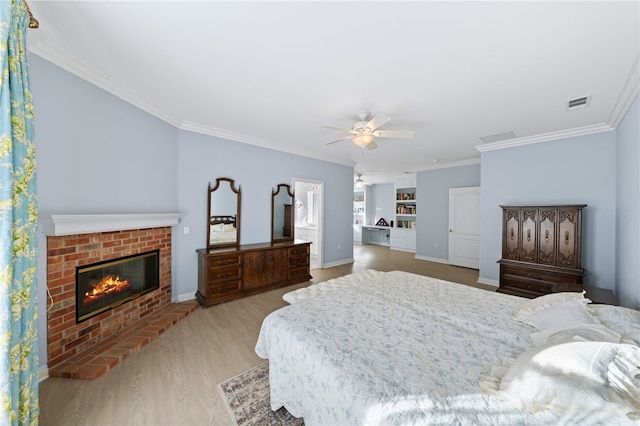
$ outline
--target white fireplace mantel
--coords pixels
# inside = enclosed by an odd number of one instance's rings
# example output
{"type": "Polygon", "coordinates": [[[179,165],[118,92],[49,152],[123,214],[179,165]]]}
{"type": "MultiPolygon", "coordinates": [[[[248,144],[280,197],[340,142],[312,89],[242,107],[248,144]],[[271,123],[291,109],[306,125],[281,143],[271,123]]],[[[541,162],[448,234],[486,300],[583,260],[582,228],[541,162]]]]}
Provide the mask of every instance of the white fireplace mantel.
{"type": "Polygon", "coordinates": [[[140,229],[153,228],[177,225],[183,214],[179,213],[154,213],[152,214],[88,214],[84,215],[53,214],[42,217],[43,230],[45,235],[54,236],[71,235],[135,229],[140,229]]]}

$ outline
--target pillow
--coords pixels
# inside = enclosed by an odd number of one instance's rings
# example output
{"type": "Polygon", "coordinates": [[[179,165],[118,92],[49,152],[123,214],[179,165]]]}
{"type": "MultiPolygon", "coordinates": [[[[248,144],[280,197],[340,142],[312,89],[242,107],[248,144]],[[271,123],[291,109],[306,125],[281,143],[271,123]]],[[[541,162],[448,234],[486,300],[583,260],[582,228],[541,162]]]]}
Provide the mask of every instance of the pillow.
{"type": "Polygon", "coordinates": [[[542,346],[558,344],[573,341],[589,341],[602,342],[621,343],[621,335],[602,324],[581,324],[581,325],[565,328],[550,328],[542,331],[531,333],[531,337],[533,341],[534,346],[542,346]]]}
{"type": "Polygon", "coordinates": [[[589,305],[588,310],[603,324],[609,328],[622,334],[622,339],[633,343],[640,346],[640,312],[633,309],[618,306],[608,305],[589,305]]]}
{"type": "Polygon", "coordinates": [[[603,342],[572,342],[531,349],[523,353],[506,371],[499,385],[500,393],[520,405],[521,410],[532,411],[550,409],[564,413],[584,413],[584,409],[599,412],[604,409],[608,414],[628,419],[637,419],[640,414],[640,348],[634,345],[603,342]]]}
{"type": "Polygon", "coordinates": [[[582,300],[589,304],[589,299],[584,298],[584,291],[582,292],[564,292],[552,293],[521,302],[516,313],[516,319],[522,322],[528,323],[529,318],[536,313],[540,311],[561,303],[572,300],[582,300]]]}
{"type": "Polygon", "coordinates": [[[213,232],[222,232],[224,229],[224,225],[222,224],[214,224],[213,226],[212,224],[210,230],[213,232]]]}
{"type": "Polygon", "coordinates": [[[540,330],[544,330],[554,328],[559,328],[564,329],[589,324],[598,324],[598,321],[586,310],[586,303],[581,300],[569,300],[538,312],[530,317],[528,323],[540,330]]]}

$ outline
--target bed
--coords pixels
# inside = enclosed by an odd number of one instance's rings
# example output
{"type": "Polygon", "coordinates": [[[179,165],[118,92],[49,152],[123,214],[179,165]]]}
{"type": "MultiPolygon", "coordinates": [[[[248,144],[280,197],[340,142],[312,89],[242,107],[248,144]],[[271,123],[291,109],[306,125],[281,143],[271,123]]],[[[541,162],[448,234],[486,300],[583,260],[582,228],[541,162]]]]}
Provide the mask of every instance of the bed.
{"type": "Polygon", "coordinates": [[[209,221],[210,231],[210,239],[209,244],[218,244],[228,242],[235,242],[237,238],[236,217],[235,215],[231,216],[227,215],[220,215],[216,216],[211,216],[209,221]]]}
{"type": "Polygon", "coordinates": [[[292,304],[268,315],[263,322],[256,346],[256,354],[269,361],[271,407],[275,410],[284,406],[293,416],[303,417],[306,425],[451,424],[635,424],[640,421],[639,386],[640,362],[640,313],[624,308],[603,305],[591,306],[581,293],[560,293],[532,300],[484,290],[400,271],[382,272],[368,270],[292,292],[284,296],[292,304]],[[538,361],[550,358],[548,365],[538,361]]]}

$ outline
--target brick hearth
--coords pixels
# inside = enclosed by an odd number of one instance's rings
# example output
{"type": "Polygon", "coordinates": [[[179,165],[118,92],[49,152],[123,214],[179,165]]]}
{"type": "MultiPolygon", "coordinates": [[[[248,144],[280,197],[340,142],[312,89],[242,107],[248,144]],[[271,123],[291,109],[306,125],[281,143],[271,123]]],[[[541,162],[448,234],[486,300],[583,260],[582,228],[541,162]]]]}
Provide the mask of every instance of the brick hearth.
{"type": "Polygon", "coordinates": [[[171,226],[115,231],[47,237],[47,285],[52,299],[49,303],[47,317],[47,347],[49,375],[53,377],[69,377],[81,379],[95,379],[161,334],[195,309],[198,304],[194,301],[179,303],[171,303],[171,226]],[[82,322],[76,324],[75,267],[86,265],[130,255],[147,252],[156,249],[160,251],[160,288],[82,322]]]}
{"type": "Polygon", "coordinates": [[[181,303],[173,303],[125,328],[50,369],[48,374],[52,377],[92,380],[99,377],[150,342],[195,310],[199,306],[195,300],[181,303]]]}

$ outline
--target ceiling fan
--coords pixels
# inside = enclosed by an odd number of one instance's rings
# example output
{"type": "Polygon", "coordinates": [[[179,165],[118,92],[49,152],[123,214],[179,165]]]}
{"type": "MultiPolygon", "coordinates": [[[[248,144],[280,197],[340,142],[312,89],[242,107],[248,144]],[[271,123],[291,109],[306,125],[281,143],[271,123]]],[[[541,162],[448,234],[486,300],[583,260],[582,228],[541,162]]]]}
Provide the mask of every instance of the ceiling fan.
{"type": "Polygon", "coordinates": [[[361,111],[357,114],[360,120],[354,123],[353,128],[349,129],[330,126],[321,126],[328,128],[349,132],[349,136],[345,136],[327,143],[329,145],[343,140],[350,139],[354,144],[363,148],[373,149],[377,147],[375,140],[376,137],[385,138],[396,138],[409,139],[413,138],[415,132],[407,130],[377,130],[386,123],[391,120],[391,117],[382,114],[378,114],[369,120],[370,113],[365,111],[361,111]]]}

